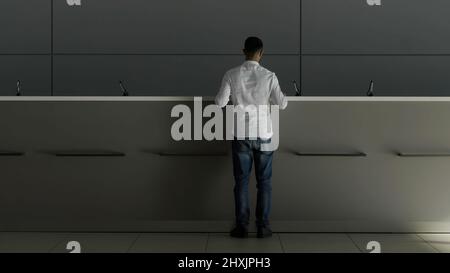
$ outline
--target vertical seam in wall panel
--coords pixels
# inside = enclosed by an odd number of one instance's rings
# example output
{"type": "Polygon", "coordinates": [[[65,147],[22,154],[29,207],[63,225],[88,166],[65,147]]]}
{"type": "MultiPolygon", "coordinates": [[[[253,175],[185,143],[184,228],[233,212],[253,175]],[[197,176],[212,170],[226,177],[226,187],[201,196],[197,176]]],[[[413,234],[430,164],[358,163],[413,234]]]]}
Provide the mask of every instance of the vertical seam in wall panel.
{"type": "Polygon", "coordinates": [[[51,16],[50,20],[51,24],[50,23],[51,30],[50,34],[51,44],[50,43],[51,49],[50,55],[51,61],[51,69],[50,74],[51,86],[50,88],[51,94],[52,97],[54,93],[53,88],[54,90],[53,81],[54,83],[53,75],[54,77],[53,73],[54,63],[53,65],[54,60],[53,57],[54,53],[53,46],[53,13],[54,15],[53,6],[53,0],[50,0],[51,8],[51,12],[50,16],[51,16]]]}
{"type": "Polygon", "coordinates": [[[303,55],[302,48],[302,0],[298,0],[300,1],[299,6],[299,22],[300,26],[299,29],[300,33],[299,38],[299,51],[300,49],[299,56],[299,74],[300,72],[299,78],[300,82],[299,83],[300,92],[302,92],[303,88],[302,66],[302,53],[303,55]]]}

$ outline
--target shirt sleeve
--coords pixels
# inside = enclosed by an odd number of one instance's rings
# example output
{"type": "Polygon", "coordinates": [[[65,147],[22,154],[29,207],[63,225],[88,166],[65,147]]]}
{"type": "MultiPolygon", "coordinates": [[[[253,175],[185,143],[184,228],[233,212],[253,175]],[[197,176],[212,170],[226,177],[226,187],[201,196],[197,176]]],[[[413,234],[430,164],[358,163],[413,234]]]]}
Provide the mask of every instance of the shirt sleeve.
{"type": "Polygon", "coordinates": [[[270,102],[273,105],[278,105],[282,110],[286,108],[288,103],[286,96],[285,96],[281,90],[277,76],[274,73],[273,76],[271,87],[270,102]]]}
{"type": "Polygon", "coordinates": [[[230,98],[231,90],[231,81],[229,77],[228,73],[226,73],[223,78],[222,81],[222,83],[219,91],[217,95],[216,94],[215,102],[220,108],[225,107],[228,103],[230,98]]]}

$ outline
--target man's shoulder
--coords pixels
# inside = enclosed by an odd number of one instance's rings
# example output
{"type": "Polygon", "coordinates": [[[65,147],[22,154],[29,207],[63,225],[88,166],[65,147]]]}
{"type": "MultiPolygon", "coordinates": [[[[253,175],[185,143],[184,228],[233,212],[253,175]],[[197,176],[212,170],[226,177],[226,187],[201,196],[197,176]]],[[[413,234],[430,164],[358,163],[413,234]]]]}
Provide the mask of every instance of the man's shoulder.
{"type": "Polygon", "coordinates": [[[275,76],[275,73],[268,69],[260,65],[259,68],[259,69],[261,72],[271,76],[275,76]]]}
{"type": "MultiPolygon", "coordinates": [[[[228,70],[225,74],[226,75],[231,76],[240,72],[243,67],[244,66],[240,65],[235,67],[234,67],[228,70]]],[[[270,70],[260,65],[257,68],[257,70],[261,73],[263,73],[271,76],[275,76],[276,74],[270,70]]]]}
{"type": "Polygon", "coordinates": [[[241,66],[237,66],[235,67],[234,67],[228,70],[225,74],[225,75],[229,75],[230,76],[234,74],[239,72],[241,68],[241,66]]]}

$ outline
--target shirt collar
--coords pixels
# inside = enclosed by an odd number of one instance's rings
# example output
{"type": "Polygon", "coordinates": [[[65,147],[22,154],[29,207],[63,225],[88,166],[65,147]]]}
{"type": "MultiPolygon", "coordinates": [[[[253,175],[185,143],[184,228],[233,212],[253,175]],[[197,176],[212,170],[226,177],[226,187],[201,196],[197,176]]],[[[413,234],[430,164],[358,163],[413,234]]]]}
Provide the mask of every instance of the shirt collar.
{"type": "Polygon", "coordinates": [[[255,65],[259,66],[260,65],[259,62],[255,61],[248,60],[243,63],[245,64],[251,65],[255,65]]]}

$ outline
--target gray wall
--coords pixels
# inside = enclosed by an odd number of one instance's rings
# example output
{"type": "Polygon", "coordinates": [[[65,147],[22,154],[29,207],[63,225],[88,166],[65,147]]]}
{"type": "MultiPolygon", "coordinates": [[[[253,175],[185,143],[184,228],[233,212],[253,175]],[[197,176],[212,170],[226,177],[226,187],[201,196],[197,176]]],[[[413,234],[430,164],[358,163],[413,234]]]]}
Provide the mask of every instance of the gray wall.
{"type": "Polygon", "coordinates": [[[365,0],[230,0],[226,1],[212,0],[82,0],[82,7],[68,6],[65,0],[2,0],[0,6],[0,95],[15,95],[16,80],[21,79],[23,95],[121,95],[118,80],[124,80],[132,95],[215,95],[225,70],[241,63],[240,51],[244,38],[250,35],[259,35],[265,42],[267,55],[262,64],[276,72],[286,93],[293,94],[292,80],[301,81],[304,95],[364,95],[370,80],[374,80],[377,95],[394,96],[445,96],[450,94],[450,82],[446,76],[450,62],[449,16],[450,2],[443,0],[382,0],[382,6],[368,6],[365,0]]]}

